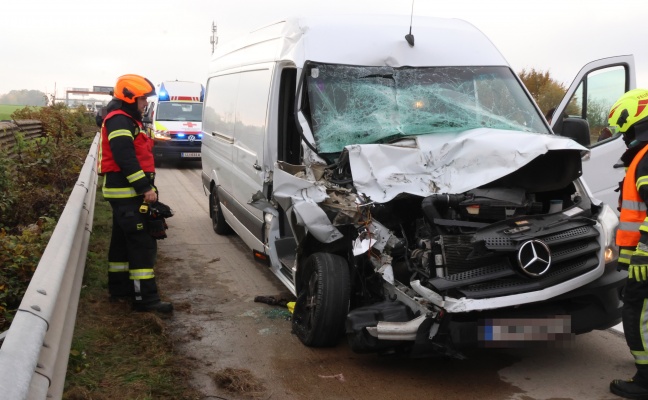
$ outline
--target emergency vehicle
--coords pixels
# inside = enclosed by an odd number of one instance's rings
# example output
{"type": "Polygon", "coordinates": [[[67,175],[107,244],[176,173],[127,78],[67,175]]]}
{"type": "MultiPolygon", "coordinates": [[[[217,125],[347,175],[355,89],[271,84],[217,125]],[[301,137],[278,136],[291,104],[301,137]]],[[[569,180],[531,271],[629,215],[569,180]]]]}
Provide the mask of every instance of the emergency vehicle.
{"type": "Polygon", "coordinates": [[[204,92],[204,86],[198,82],[177,81],[165,81],[159,84],[156,89],[157,94],[148,104],[144,118],[147,133],[154,139],[155,144],[153,149],[156,168],[166,161],[201,160],[202,126],[202,115],[204,92]]]}

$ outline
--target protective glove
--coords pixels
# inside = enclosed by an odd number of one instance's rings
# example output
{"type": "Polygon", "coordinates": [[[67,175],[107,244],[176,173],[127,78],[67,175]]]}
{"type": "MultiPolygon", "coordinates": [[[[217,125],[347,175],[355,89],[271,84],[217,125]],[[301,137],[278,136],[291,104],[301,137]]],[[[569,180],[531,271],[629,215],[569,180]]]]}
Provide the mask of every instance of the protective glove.
{"type": "Polygon", "coordinates": [[[638,282],[648,282],[648,246],[642,243],[637,244],[637,248],[630,258],[630,263],[628,271],[628,279],[634,280],[638,282]]]}
{"type": "Polygon", "coordinates": [[[149,234],[157,240],[161,240],[167,238],[166,231],[168,227],[164,219],[160,217],[153,219],[149,219],[148,224],[149,234]]]}

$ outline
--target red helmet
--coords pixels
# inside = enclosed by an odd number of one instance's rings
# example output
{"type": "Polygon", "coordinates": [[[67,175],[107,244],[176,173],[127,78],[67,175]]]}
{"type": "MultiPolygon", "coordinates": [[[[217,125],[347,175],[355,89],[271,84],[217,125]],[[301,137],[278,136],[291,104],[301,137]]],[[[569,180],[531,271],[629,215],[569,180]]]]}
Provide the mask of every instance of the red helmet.
{"type": "Polygon", "coordinates": [[[114,90],[114,97],[115,97],[127,103],[135,103],[137,97],[148,97],[156,94],[153,84],[147,79],[141,76],[133,74],[128,74],[118,77],[114,90]]]}

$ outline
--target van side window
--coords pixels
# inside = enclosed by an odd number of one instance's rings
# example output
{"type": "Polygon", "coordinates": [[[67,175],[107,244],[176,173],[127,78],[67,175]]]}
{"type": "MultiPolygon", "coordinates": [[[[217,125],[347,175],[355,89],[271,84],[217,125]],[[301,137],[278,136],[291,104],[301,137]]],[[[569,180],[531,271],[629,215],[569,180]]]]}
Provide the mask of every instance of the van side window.
{"type": "Polygon", "coordinates": [[[301,139],[296,125],[295,110],[296,69],[292,68],[287,68],[282,71],[281,75],[279,99],[278,134],[278,160],[285,161],[291,164],[300,164],[301,139]]]}
{"type": "Polygon", "coordinates": [[[235,115],[239,78],[239,74],[232,74],[209,78],[207,85],[207,96],[204,103],[203,131],[208,132],[217,132],[221,134],[234,137],[235,115]]]}

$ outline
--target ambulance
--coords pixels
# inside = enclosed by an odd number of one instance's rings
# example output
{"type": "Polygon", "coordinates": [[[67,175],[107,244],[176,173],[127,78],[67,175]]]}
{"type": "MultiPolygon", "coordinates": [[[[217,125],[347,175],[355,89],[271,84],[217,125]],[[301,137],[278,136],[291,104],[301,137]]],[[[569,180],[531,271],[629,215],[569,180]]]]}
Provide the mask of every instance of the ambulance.
{"type": "Polygon", "coordinates": [[[177,81],[164,81],[157,86],[156,95],[149,103],[145,112],[144,121],[147,132],[154,140],[154,149],[155,167],[161,166],[163,162],[194,161],[201,160],[202,124],[202,115],[204,92],[204,86],[199,82],[177,81]]]}

